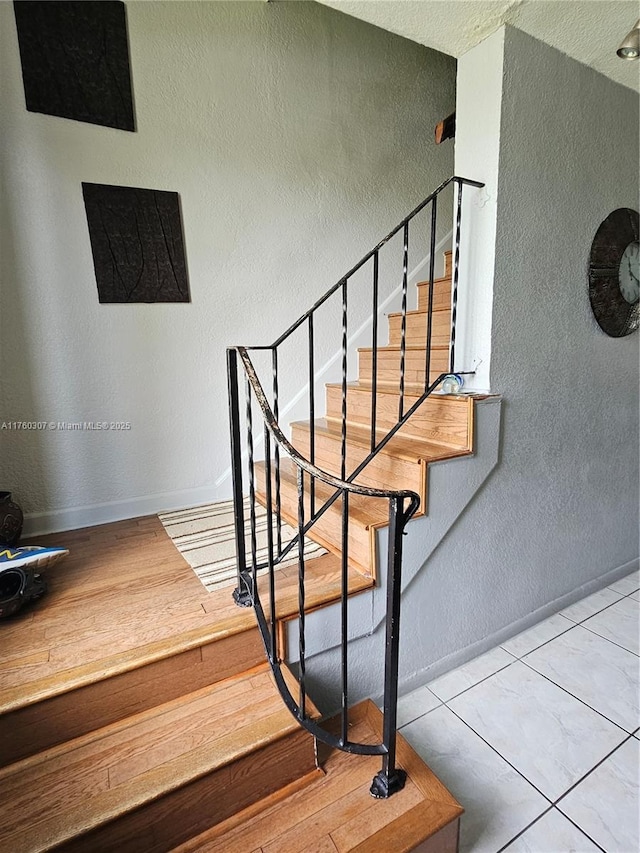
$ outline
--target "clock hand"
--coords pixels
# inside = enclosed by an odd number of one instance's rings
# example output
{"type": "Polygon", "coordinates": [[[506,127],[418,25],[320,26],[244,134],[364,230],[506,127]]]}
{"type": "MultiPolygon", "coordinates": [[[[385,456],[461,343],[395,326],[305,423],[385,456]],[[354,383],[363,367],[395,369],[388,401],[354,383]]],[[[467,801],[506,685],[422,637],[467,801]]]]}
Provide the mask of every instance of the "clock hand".
{"type": "Polygon", "coordinates": [[[634,273],[632,268],[631,259],[628,259],[629,274],[635,281],[636,282],[640,282],[640,279],[634,273]]]}

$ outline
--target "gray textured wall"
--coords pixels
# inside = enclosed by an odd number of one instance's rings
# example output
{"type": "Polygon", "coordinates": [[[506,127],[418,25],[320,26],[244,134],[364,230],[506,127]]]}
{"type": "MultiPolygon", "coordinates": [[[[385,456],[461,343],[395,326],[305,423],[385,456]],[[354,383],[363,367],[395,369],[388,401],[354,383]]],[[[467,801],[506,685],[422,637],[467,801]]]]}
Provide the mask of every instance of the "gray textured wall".
{"type": "Polygon", "coordinates": [[[425,666],[527,617],[533,611],[638,558],[639,504],[639,332],[620,340],[609,338],[599,329],[591,313],[587,291],[587,267],[591,241],[600,222],[616,207],[638,208],[638,98],[630,91],[516,29],[507,28],[505,40],[492,341],[491,390],[504,395],[501,460],[490,479],[426,566],[413,595],[405,598],[405,674],[416,657],[425,666]]]}
{"type": "MultiPolygon", "coordinates": [[[[463,511],[403,597],[401,667],[403,689],[420,684],[565,605],[613,575],[637,567],[639,530],[639,333],[617,340],[606,337],[593,320],[587,294],[587,266],[591,242],[601,219],[618,206],[638,207],[638,98],[630,91],[519,31],[507,27],[505,40],[492,339],[492,391],[504,394],[500,460],[470,505],[463,511]]],[[[359,692],[375,694],[375,683],[360,675],[383,647],[382,630],[351,645],[359,692]]],[[[318,684],[327,679],[338,662],[334,651],[310,669],[318,684]]],[[[325,694],[327,706],[335,704],[335,694],[325,694]]]]}

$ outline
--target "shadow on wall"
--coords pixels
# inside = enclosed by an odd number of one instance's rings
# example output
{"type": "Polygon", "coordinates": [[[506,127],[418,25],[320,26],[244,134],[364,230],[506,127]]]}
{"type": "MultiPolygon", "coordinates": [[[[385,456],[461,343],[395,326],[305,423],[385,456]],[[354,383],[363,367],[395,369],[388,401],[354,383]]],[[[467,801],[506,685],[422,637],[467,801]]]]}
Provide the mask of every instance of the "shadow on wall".
{"type": "MultiPolygon", "coordinates": [[[[46,473],[48,469],[46,448],[48,435],[43,430],[21,429],[22,424],[32,424],[44,415],[38,404],[38,389],[34,380],[34,362],[38,357],[34,350],[34,341],[29,331],[32,326],[28,312],[29,306],[26,283],[27,272],[19,261],[24,255],[15,251],[19,231],[11,201],[11,193],[3,192],[1,215],[1,256],[0,277],[2,281],[0,300],[0,488],[10,490],[25,512],[35,511],[48,505],[50,494],[46,473]],[[37,476],[28,482],[21,479],[20,472],[23,468],[21,457],[28,453],[30,460],[29,469],[37,476]],[[13,269],[16,274],[8,276],[7,269],[13,269]]],[[[7,182],[2,174],[2,185],[6,186],[7,182]]]]}

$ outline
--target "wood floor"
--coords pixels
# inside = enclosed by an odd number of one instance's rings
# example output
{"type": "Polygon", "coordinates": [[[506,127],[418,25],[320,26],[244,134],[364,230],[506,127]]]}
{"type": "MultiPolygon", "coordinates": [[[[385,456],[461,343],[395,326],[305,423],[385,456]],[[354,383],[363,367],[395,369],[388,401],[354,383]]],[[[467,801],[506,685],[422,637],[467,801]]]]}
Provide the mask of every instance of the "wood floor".
{"type": "MultiPolygon", "coordinates": [[[[75,853],[161,853],[205,850],[243,853],[301,851],[423,851],[427,853],[455,853],[461,808],[402,739],[398,748],[399,764],[410,773],[406,788],[388,801],[374,801],[367,790],[381,760],[316,748],[313,739],[289,714],[276,690],[251,611],[235,607],[228,589],[208,593],[181,557],[155,516],[49,536],[46,543],[66,545],[72,553],[48,571],[48,595],[1,625],[4,640],[0,682],[0,850],[21,853],[55,850],[75,853]]],[[[310,562],[309,607],[335,601],[339,591],[340,562],[329,553],[310,562]]],[[[352,737],[369,743],[380,738],[381,714],[370,702],[351,710],[352,737]]],[[[280,620],[295,615],[298,584],[293,570],[282,570],[278,582],[281,592],[280,620]]],[[[354,574],[350,592],[370,586],[370,581],[354,574]]]]}
{"type": "MultiPolygon", "coordinates": [[[[41,600],[2,624],[3,652],[0,664],[0,712],[59,693],[62,677],[66,686],[78,686],[116,671],[135,668],[142,661],[160,660],[176,651],[176,637],[185,652],[216,640],[253,629],[256,623],[251,609],[238,608],[231,599],[232,586],[209,593],[174,546],[156,515],[47,536],[45,544],[69,547],[71,554],[46,572],[49,590],[41,600]]],[[[339,564],[329,554],[309,562],[308,604],[313,607],[339,598],[339,564]]],[[[297,610],[297,586],[293,570],[282,569],[278,574],[279,615],[285,619],[297,610]]],[[[371,587],[371,581],[352,576],[350,592],[371,587]]]]}
{"type": "MultiPolygon", "coordinates": [[[[232,586],[208,593],[168,537],[158,518],[151,516],[46,537],[47,544],[65,545],[72,553],[46,572],[49,590],[42,599],[2,624],[3,654],[0,663],[0,766],[170,700],[264,662],[264,651],[252,610],[236,607],[231,598],[232,586]]],[[[330,554],[308,561],[307,609],[312,609],[340,599],[340,563],[330,554]]],[[[295,616],[298,606],[297,576],[291,568],[277,572],[277,613],[282,622],[295,616]]],[[[372,581],[352,571],[348,582],[351,594],[371,587],[372,581]]]]}
{"type": "Polygon", "coordinates": [[[127,848],[149,850],[177,842],[210,826],[214,814],[218,821],[236,812],[243,799],[246,805],[254,801],[253,787],[266,794],[315,769],[312,738],[302,731],[282,703],[266,664],[86,735],[0,770],[0,801],[3,813],[1,836],[4,850],[20,853],[63,845],[65,850],[110,851],[131,832],[134,840],[127,848]],[[231,765],[238,776],[253,776],[251,788],[241,779],[232,785],[231,765]],[[43,797],[43,805],[34,812],[34,791],[43,797]],[[24,813],[32,816],[28,833],[24,831],[24,813]],[[182,806],[182,820],[176,820],[175,811],[182,806]],[[123,805],[131,814],[120,814],[123,805]],[[70,841],[81,832],[81,841],[70,841]]]}
{"type": "Polygon", "coordinates": [[[210,596],[171,542],[156,515],[48,536],[37,542],[68,547],[71,555],[46,571],[48,592],[42,599],[2,625],[3,653],[0,665],[0,713],[125,669],[134,669],[141,659],[160,661],[173,647],[173,639],[180,634],[183,651],[201,646],[203,641],[253,627],[251,614],[235,607],[228,596],[210,596]]]}
{"type": "MultiPolygon", "coordinates": [[[[464,810],[402,737],[398,736],[398,763],[409,772],[405,789],[385,801],[374,800],[369,793],[370,782],[379,768],[379,758],[358,756],[321,748],[321,761],[324,777],[316,778],[302,788],[296,784],[264,800],[258,808],[250,808],[177,848],[173,853],[348,853],[408,853],[412,851],[454,853],[457,849],[459,818],[464,810]],[[420,841],[430,835],[424,847],[420,841]]],[[[350,738],[365,743],[375,743],[380,737],[381,715],[372,702],[366,701],[352,709],[350,738]]]]}

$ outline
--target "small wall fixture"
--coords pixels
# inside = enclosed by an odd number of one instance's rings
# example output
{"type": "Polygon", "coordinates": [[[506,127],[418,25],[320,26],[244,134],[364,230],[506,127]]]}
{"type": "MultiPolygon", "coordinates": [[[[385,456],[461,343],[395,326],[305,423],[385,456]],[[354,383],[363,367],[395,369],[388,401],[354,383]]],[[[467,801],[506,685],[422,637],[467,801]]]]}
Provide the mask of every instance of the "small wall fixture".
{"type": "Polygon", "coordinates": [[[638,20],[635,25],[622,42],[617,51],[618,57],[629,60],[637,59],[640,55],[640,20],[638,20]]]}

